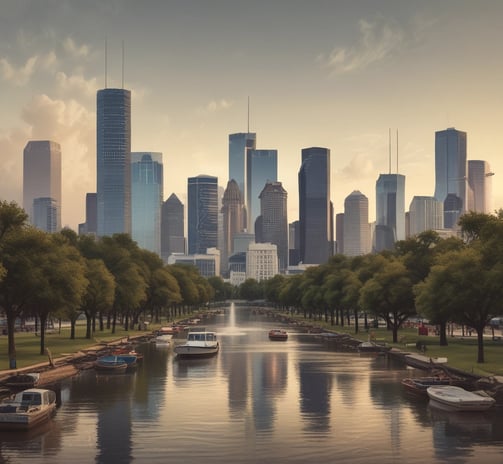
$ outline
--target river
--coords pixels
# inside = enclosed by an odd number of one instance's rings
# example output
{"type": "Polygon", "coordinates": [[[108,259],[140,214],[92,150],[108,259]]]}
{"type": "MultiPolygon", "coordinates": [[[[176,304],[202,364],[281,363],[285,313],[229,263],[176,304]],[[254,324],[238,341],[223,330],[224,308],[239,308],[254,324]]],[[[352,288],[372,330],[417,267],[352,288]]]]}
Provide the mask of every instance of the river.
{"type": "Polygon", "coordinates": [[[286,342],[270,342],[266,332],[277,324],[245,308],[232,306],[205,327],[217,331],[221,344],[221,351],[213,358],[197,360],[178,360],[170,347],[160,347],[150,343],[138,346],[137,350],[144,354],[143,364],[132,374],[103,375],[89,369],[61,384],[62,404],[49,424],[25,434],[0,434],[0,463],[97,463],[101,464],[158,463],[250,464],[265,463],[409,463],[503,463],[503,421],[500,409],[484,413],[447,413],[430,407],[428,401],[411,398],[400,385],[401,378],[422,373],[381,356],[337,352],[319,336],[297,333],[288,326],[289,337],[286,342]]]}

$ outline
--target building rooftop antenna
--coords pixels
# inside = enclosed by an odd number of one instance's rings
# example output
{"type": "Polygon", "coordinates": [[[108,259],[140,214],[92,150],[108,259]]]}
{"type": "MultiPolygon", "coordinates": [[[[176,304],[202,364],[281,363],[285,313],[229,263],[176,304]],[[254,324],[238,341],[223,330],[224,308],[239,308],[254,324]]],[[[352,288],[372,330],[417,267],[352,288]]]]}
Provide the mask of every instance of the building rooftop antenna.
{"type": "Polygon", "coordinates": [[[397,175],[399,173],[398,164],[398,130],[397,128],[396,135],[396,171],[397,175]]]}
{"type": "Polygon", "coordinates": [[[124,58],[125,54],[124,47],[124,40],[122,40],[122,89],[124,89],[124,58]]]}
{"type": "Polygon", "coordinates": [[[247,117],[247,133],[249,133],[250,129],[250,98],[248,95],[247,117]]]}
{"type": "Polygon", "coordinates": [[[104,64],[105,68],[105,86],[103,87],[107,88],[107,39],[105,39],[105,60],[104,64]]]}
{"type": "Polygon", "coordinates": [[[391,174],[391,128],[389,128],[389,174],[391,174]]]}

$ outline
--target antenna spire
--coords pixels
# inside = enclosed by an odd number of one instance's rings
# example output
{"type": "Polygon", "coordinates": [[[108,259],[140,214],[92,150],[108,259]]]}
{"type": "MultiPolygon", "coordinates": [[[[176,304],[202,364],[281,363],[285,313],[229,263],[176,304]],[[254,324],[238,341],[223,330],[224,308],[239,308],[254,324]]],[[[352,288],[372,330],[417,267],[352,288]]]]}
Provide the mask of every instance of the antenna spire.
{"type": "Polygon", "coordinates": [[[398,166],[398,128],[396,131],[396,168],[397,174],[399,173],[398,166]]]}
{"type": "Polygon", "coordinates": [[[389,174],[391,174],[391,128],[389,128],[389,174]]]}
{"type": "Polygon", "coordinates": [[[248,95],[248,99],[247,116],[247,133],[249,133],[250,129],[250,98],[248,95]]]}
{"type": "Polygon", "coordinates": [[[105,70],[105,88],[107,88],[107,39],[105,39],[105,64],[104,62],[105,70]]]}
{"type": "Polygon", "coordinates": [[[124,40],[122,40],[122,89],[124,89],[124,54],[125,56],[124,49],[124,40]]]}

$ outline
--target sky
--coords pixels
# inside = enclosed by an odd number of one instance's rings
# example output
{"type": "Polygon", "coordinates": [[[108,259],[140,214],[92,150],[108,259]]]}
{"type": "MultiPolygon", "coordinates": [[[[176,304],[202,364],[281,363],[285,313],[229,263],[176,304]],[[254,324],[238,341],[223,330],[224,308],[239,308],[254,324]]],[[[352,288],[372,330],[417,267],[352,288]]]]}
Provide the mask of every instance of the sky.
{"type": "Polygon", "coordinates": [[[186,205],[187,178],[203,174],[217,176],[222,187],[228,184],[228,134],[249,131],[257,133],[257,149],[278,149],[278,178],[288,193],[288,222],[298,220],[298,177],[302,148],[321,146],[331,150],[331,194],[335,213],[344,212],[344,198],[357,189],[369,198],[369,220],[375,220],[375,183],[380,173],[399,173],[406,176],[406,211],[414,195],[434,195],[434,132],[451,127],[467,132],[468,158],[489,161],[493,173],[493,209],[503,207],[503,167],[501,126],[503,111],[503,2],[496,0],[253,0],[0,0],[0,199],[22,203],[22,154],[28,140],[54,140],[62,145],[62,224],[74,229],[85,220],[85,193],[96,191],[96,91],[105,87],[105,42],[107,46],[106,87],[124,87],[132,91],[132,151],[163,152],[165,200],[174,192],[186,205]]]}

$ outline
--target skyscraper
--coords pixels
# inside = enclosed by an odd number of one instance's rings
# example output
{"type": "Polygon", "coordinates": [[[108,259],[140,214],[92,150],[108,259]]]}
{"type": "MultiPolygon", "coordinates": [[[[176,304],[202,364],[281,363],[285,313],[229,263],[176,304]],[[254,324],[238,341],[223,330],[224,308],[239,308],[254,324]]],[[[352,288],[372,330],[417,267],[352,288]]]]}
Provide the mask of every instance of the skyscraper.
{"type": "Polygon", "coordinates": [[[350,195],[346,197],[344,204],[343,238],[343,253],[348,256],[357,256],[366,254],[371,252],[370,229],[368,215],[368,198],[359,191],[353,191],[350,195]]]}
{"type": "Polygon", "coordinates": [[[92,234],[96,235],[97,231],[97,193],[86,193],[86,214],[85,233],[92,234]]]}
{"type": "Polygon", "coordinates": [[[47,211],[42,212],[41,208],[50,207],[52,220],[49,223],[55,225],[56,231],[61,229],[62,188],[61,187],[61,149],[58,143],[51,141],[29,141],[26,146],[23,153],[23,208],[28,215],[31,223],[36,226],[34,219],[34,200],[38,198],[46,200],[38,202],[38,217],[47,213],[47,211]]]}
{"type": "Polygon", "coordinates": [[[424,231],[431,230],[439,230],[444,228],[444,204],[436,200],[436,198],[427,196],[414,196],[409,207],[409,232],[412,237],[424,231]]]}
{"type": "Polygon", "coordinates": [[[491,172],[489,164],[487,161],[479,160],[468,160],[468,182],[470,189],[471,197],[469,197],[468,208],[471,211],[489,214],[492,210],[491,200],[492,194],[492,176],[495,174],[491,172]]]}
{"type": "Polygon", "coordinates": [[[237,133],[229,135],[229,180],[234,179],[237,183],[240,190],[243,202],[246,202],[246,163],[248,151],[256,148],[256,134],[247,132],[248,133],[237,133]]]}
{"type": "Polygon", "coordinates": [[[273,182],[277,182],[277,150],[259,150],[255,149],[248,151],[247,158],[247,171],[246,183],[247,195],[246,204],[248,216],[247,223],[248,230],[253,230],[255,220],[260,214],[260,203],[259,196],[267,181],[273,182]]]}
{"type": "Polygon", "coordinates": [[[221,270],[225,276],[228,269],[228,260],[234,251],[234,238],[237,234],[242,232],[244,228],[244,206],[240,190],[236,181],[232,179],[229,180],[222,199],[223,233],[223,246],[221,256],[222,261],[221,270]]]}
{"type": "Polygon", "coordinates": [[[449,200],[449,205],[444,205],[444,227],[450,228],[449,224],[455,226],[460,215],[467,211],[467,136],[466,132],[459,131],[454,128],[449,128],[435,133],[435,191],[434,196],[438,201],[445,202],[449,194],[452,194],[449,200]],[[457,196],[458,202],[452,197],[457,196]],[[454,210],[451,208],[459,208],[459,210],[454,210]]]}
{"type": "Polygon", "coordinates": [[[58,209],[55,200],[49,197],[42,197],[40,198],[35,198],[33,202],[33,225],[39,229],[49,233],[57,232],[57,225],[58,209]]]}
{"type": "Polygon", "coordinates": [[[377,252],[392,249],[396,241],[405,239],[405,176],[398,174],[381,174],[376,183],[376,220],[374,245],[377,252]]]}
{"type": "Polygon", "coordinates": [[[217,177],[205,175],[198,175],[200,176],[188,178],[188,252],[190,255],[195,254],[206,254],[208,248],[217,248],[218,240],[218,181],[217,177]]]}
{"type": "Polygon", "coordinates": [[[277,246],[277,252],[279,263],[279,273],[285,273],[288,266],[288,231],[287,208],[287,192],[283,187],[281,182],[267,182],[259,196],[261,208],[260,223],[260,234],[256,231],[257,242],[267,243],[271,243],[277,246]]]}
{"type": "Polygon", "coordinates": [[[160,237],[161,229],[161,207],[163,199],[163,173],[162,154],[151,152],[131,152],[131,209],[132,237],[138,244],[142,248],[156,253],[161,255],[161,241],[160,237]]]}
{"type": "Polygon", "coordinates": [[[184,206],[176,195],[173,192],[168,199],[162,204],[161,219],[161,256],[164,261],[167,262],[170,255],[176,253],[185,254],[184,218],[184,206]]]}
{"type": "Polygon", "coordinates": [[[117,233],[131,233],[131,176],[130,172],[131,144],[131,94],[130,90],[106,88],[98,91],[97,96],[97,230],[98,236],[107,236],[117,233]]]}
{"type": "Polygon", "coordinates": [[[333,253],[333,209],[330,199],[330,150],[326,148],[312,147],[302,149],[302,163],[298,174],[299,182],[299,212],[300,234],[300,261],[305,264],[325,264],[333,253]]]}

